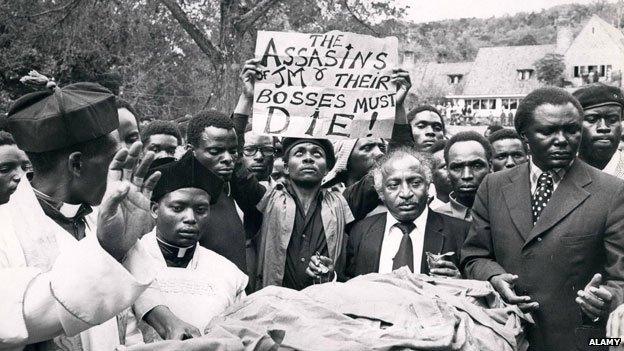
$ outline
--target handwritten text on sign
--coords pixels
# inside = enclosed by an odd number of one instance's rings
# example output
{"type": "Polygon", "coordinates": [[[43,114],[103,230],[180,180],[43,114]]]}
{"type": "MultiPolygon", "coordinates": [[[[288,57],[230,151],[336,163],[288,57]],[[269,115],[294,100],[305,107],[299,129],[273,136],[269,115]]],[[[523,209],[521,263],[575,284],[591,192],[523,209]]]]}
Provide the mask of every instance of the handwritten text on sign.
{"type": "Polygon", "coordinates": [[[395,115],[395,102],[396,86],[390,81],[393,68],[397,67],[397,37],[382,38],[335,31],[324,34],[309,34],[259,31],[257,39],[255,56],[261,59],[262,71],[255,84],[254,95],[253,130],[262,134],[304,137],[323,137],[336,139],[366,137],[390,137],[395,115]]]}

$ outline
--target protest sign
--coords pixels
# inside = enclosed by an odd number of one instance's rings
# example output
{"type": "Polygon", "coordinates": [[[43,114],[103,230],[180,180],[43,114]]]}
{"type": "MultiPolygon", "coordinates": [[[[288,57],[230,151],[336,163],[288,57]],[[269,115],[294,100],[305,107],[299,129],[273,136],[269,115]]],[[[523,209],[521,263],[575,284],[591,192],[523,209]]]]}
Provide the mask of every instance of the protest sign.
{"type": "Polygon", "coordinates": [[[394,121],[396,85],[389,80],[393,69],[397,67],[398,55],[397,48],[398,42],[396,37],[379,38],[351,33],[334,31],[323,34],[312,34],[260,31],[257,38],[255,56],[261,60],[261,73],[256,77],[253,112],[253,130],[259,134],[301,137],[312,137],[336,139],[368,137],[390,138],[394,121]]]}

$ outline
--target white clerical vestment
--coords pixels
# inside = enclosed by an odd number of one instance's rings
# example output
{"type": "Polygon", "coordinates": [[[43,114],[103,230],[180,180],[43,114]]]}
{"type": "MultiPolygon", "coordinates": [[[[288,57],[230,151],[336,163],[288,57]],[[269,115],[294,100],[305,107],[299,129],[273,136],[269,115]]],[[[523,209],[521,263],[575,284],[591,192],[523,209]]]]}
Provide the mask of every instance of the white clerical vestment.
{"type": "Polygon", "coordinates": [[[37,342],[36,350],[100,351],[111,350],[120,343],[120,334],[115,316],[127,309],[145,292],[153,289],[154,271],[149,266],[149,255],[139,242],[127,254],[126,260],[121,264],[101,248],[95,234],[94,215],[90,220],[90,232],[83,240],[78,241],[44,214],[28,181],[24,178],[7,204],[0,206],[0,299],[0,350],[18,351],[32,349],[37,342]]]}
{"type": "Polygon", "coordinates": [[[153,259],[154,265],[158,267],[156,278],[165,303],[176,316],[199,329],[203,333],[205,327],[212,319],[245,295],[244,291],[249,278],[233,263],[224,257],[208,249],[197,245],[192,258],[186,268],[168,267],[159,247],[156,237],[155,230],[144,236],[141,241],[153,259]]]}

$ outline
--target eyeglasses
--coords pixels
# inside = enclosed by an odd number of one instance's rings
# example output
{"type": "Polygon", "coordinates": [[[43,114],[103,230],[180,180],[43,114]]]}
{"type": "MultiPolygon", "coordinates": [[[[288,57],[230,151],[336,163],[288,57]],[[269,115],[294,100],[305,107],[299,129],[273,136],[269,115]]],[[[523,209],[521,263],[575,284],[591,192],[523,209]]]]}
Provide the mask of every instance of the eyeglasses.
{"type": "Polygon", "coordinates": [[[248,156],[252,156],[256,155],[259,150],[263,156],[274,156],[276,152],[275,148],[268,146],[246,146],[244,147],[243,148],[243,155],[248,156]]]}

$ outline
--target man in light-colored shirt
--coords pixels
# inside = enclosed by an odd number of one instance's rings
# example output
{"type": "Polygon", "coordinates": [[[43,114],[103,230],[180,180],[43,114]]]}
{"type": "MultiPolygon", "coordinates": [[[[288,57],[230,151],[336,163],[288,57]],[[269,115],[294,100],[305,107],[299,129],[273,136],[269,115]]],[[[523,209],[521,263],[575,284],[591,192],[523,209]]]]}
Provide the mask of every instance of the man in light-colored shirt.
{"type": "Polygon", "coordinates": [[[481,134],[470,131],[468,132],[461,132],[453,136],[446,145],[444,152],[446,162],[449,176],[453,190],[449,196],[449,202],[443,206],[439,207],[436,211],[453,217],[468,221],[472,220],[471,210],[475,197],[478,188],[485,176],[492,171],[490,162],[492,155],[492,149],[490,143],[481,134]]]}

